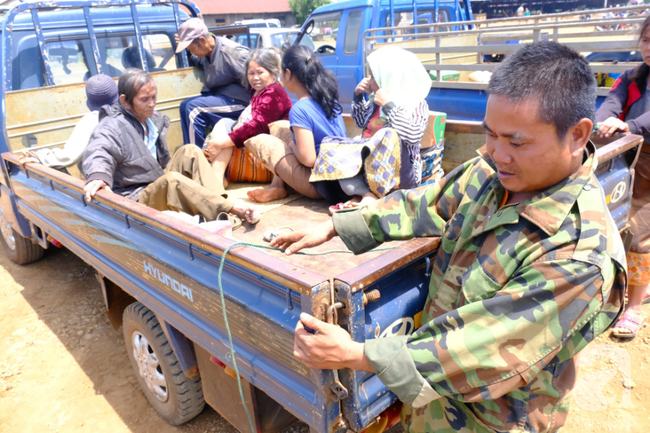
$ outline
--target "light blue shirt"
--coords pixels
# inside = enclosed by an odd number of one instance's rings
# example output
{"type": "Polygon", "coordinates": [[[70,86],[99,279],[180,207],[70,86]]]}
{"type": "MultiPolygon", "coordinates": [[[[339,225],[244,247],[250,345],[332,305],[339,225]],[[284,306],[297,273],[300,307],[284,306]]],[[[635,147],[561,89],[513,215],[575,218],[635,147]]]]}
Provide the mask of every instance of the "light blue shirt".
{"type": "Polygon", "coordinates": [[[144,142],[147,147],[152,155],[157,159],[156,143],[159,133],[156,127],[151,118],[147,118],[145,122],[147,127],[143,124],[142,125],[145,132],[148,128],[148,134],[145,134],[144,138],[144,142]]]}

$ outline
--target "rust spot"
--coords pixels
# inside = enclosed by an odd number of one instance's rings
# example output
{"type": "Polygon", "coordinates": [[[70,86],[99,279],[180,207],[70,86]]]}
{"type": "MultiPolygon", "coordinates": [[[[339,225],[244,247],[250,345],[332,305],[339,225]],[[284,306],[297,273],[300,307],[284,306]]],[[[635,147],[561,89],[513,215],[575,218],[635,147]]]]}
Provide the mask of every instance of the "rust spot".
{"type": "Polygon", "coordinates": [[[380,327],[378,324],[377,327],[375,330],[375,338],[378,338],[380,334],[380,327]]]}

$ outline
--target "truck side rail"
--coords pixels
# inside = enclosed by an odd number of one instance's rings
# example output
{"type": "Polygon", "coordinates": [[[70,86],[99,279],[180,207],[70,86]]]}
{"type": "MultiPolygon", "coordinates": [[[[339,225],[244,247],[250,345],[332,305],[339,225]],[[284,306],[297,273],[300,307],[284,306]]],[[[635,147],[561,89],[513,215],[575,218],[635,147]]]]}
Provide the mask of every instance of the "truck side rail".
{"type": "MultiPolygon", "coordinates": [[[[94,201],[111,208],[124,215],[125,224],[129,224],[129,220],[141,222],[166,232],[187,243],[188,257],[192,255],[192,248],[199,248],[220,257],[228,246],[233,245],[235,241],[207,232],[200,228],[182,223],[178,219],[169,217],[149,207],[112,193],[100,191],[94,197],[94,201]]],[[[236,264],[252,271],[258,272],[275,282],[299,293],[309,294],[312,287],[322,282],[324,277],[305,269],[298,269],[294,266],[280,260],[274,259],[262,252],[246,247],[233,250],[229,253],[228,260],[236,264]]],[[[80,180],[53,169],[40,165],[26,166],[25,173],[33,172],[53,183],[63,186],[83,198],[84,194],[84,183],[80,180]]],[[[7,161],[19,166],[17,154],[6,153],[1,156],[7,161]]]]}
{"type": "MultiPolygon", "coordinates": [[[[367,56],[387,43],[401,47],[416,54],[428,71],[437,71],[437,75],[432,84],[432,88],[484,90],[488,87],[486,82],[473,82],[466,79],[469,72],[476,71],[493,71],[499,63],[485,62],[484,56],[505,55],[512,53],[520,47],[519,43],[525,43],[549,40],[560,42],[582,53],[633,51],[638,50],[638,44],[630,30],[606,31],[596,31],[596,26],[613,26],[624,22],[632,27],[639,27],[645,16],[630,16],[626,18],[581,20],[576,18],[580,14],[573,12],[561,14],[492,20],[471,22],[472,30],[456,31],[438,31],[442,24],[423,24],[414,26],[377,28],[364,31],[363,55],[367,56]],[[460,81],[443,81],[443,70],[460,72],[460,81]]],[[[594,73],[621,73],[638,63],[590,63],[594,73]]],[[[644,10],[645,6],[634,6],[615,10],[636,11],[644,10]]],[[[610,87],[599,87],[596,93],[600,96],[606,96],[610,87]]],[[[611,10],[603,9],[589,12],[596,13],[603,13],[611,10]]]]}

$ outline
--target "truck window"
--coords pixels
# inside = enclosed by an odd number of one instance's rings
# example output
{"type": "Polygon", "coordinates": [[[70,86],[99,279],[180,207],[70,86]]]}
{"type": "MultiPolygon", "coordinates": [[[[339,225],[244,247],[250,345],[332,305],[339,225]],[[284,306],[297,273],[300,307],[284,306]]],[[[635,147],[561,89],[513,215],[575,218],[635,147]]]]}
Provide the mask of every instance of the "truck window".
{"type": "MultiPolygon", "coordinates": [[[[292,31],[294,32],[282,32],[270,34],[271,45],[277,48],[282,49],[283,44],[288,43],[286,44],[292,45],[297,38],[298,32],[292,31]]],[[[313,51],[315,48],[315,46],[309,35],[305,34],[301,40],[300,44],[308,47],[313,51]]]]}
{"type": "Polygon", "coordinates": [[[341,18],[341,12],[331,13],[314,16],[314,28],[310,36],[318,52],[325,55],[333,55],[335,52],[330,50],[326,51],[318,51],[320,47],[327,46],[333,47],[335,50],[340,20],[341,18]]]}
{"type": "MultiPolygon", "coordinates": [[[[51,57],[51,68],[55,85],[76,83],[85,81],[92,75],[91,70],[95,71],[92,51],[88,37],[74,40],[45,42],[51,57]],[[93,66],[89,66],[89,59],[93,66]]],[[[102,72],[112,77],[119,77],[124,70],[131,67],[142,68],[135,36],[114,36],[97,39],[100,56],[105,60],[105,67],[102,72]]],[[[163,33],[143,35],[143,43],[150,73],[151,72],[177,69],[176,59],[169,36],[163,33]]]]}
{"type": "Polygon", "coordinates": [[[174,50],[172,46],[171,36],[165,33],[155,33],[153,34],[147,34],[143,35],[143,44],[147,50],[151,53],[155,61],[155,66],[149,65],[150,71],[175,70],[177,69],[176,59],[174,50]]]}
{"type": "Polygon", "coordinates": [[[354,11],[349,14],[347,24],[345,35],[344,46],[344,50],[345,54],[353,54],[357,52],[358,46],[361,31],[362,11],[354,11]]]}
{"type": "Polygon", "coordinates": [[[248,36],[245,34],[239,34],[234,37],[234,41],[244,46],[254,49],[258,44],[259,34],[255,34],[251,33],[250,36],[250,40],[251,46],[249,47],[248,40],[248,36]]]}
{"type": "Polygon", "coordinates": [[[84,55],[82,43],[75,41],[67,41],[63,42],[50,42],[45,44],[50,55],[50,64],[55,84],[66,84],[82,82],[88,73],[88,68],[84,55]]]}
{"type": "MultiPolygon", "coordinates": [[[[418,9],[417,23],[414,23],[413,16],[413,12],[394,12],[394,23],[395,27],[406,27],[418,24],[418,25],[425,24],[435,23],[435,9],[421,8],[423,9],[418,9]]],[[[440,23],[450,22],[450,17],[449,12],[447,9],[439,8],[438,13],[440,23]]],[[[390,13],[386,12],[384,20],[386,27],[390,27],[390,13]]],[[[397,30],[395,34],[410,34],[414,33],[413,30],[397,30]]],[[[419,30],[420,33],[433,32],[435,28],[431,27],[432,28],[424,28],[419,30]]],[[[439,26],[439,31],[444,32],[452,30],[449,26],[439,26]]]]}

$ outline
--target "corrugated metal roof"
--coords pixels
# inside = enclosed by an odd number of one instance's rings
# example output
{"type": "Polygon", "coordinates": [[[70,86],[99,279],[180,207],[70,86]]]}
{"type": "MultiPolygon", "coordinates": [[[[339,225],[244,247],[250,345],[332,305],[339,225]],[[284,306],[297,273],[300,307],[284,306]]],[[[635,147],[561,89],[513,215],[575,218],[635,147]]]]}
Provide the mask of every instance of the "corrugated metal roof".
{"type": "Polygon", "coordinates": [[[290,12],[289,0],[246,0],[234,1],[212,0],[194,0],[194,2],[199,8],[202,14],[221,14],[262,13],[285,12],[290,12]]]}

